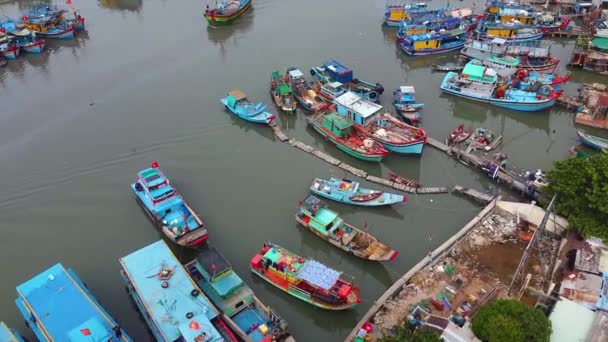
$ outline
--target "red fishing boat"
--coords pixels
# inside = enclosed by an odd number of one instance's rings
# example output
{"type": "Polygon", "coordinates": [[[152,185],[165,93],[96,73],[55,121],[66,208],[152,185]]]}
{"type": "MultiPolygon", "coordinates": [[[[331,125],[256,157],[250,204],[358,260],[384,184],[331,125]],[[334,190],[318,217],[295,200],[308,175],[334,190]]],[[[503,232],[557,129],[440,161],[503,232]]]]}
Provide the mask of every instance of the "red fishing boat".
{"type": "Polygon", "coordinates": [[[451,132],[450,136],[448,138],[448,142],[452,143],[453,144],[457,144],[469,138],[473,132],[473,129],[470,128],[466,129],[465,128],[463,124],[461,124],[451,132]]]}

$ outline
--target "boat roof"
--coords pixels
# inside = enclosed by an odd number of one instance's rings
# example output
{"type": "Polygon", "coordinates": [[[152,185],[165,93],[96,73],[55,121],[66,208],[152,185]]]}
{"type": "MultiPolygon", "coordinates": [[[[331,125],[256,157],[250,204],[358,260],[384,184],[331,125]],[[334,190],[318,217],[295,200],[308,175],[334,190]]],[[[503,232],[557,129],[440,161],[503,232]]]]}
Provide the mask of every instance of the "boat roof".
{"type": "Polygon", "coordinates": [[[325,116],[326,120],[329,120],[333,122],[334,126],[340,130],[343,130],[352,126],[353,125],[351,121],[346,117],[335,112],[328,114],[325,116]]]}
{"type": "Polygon", "coordinates": [[[485,66],[474,63],[468,62],[465,66],[462,72],[464,74],[471,76],[480,78],[497,76],[496,75],[496,73],[493,69],[488,68],[485,66]],[[493,75],[492,76],[491,71],[494,71],[493,75]]]}
{"type": "Polygon", "coordinates": [[[351,70],[340,63],[332,59],[324,64],[323,66],[328,69],[338,74],[350,72],[351,70]]]}
{"type": "Polygon", "coordinates": [[[207,273],[213,278],[213,275],[219,276],[223,273],[232,269],[230,262],[214,247],[206,244],[201,247],[197,248],[199,252],[196,259],[207,273]]]}
{"type": "Polygon", "coordinates": [[[310,194],[304,201],[303,205],[308,211],[312,212],[311,208],[316,205],[319,209],[314,216],[316,220],[320,222],[324,226],[326,226],[332,222],[336,219],[338,215],[334,212],[324,207],[324,203],[318,198],[310,194]]]}
{"type": "Polygon", "coordinates": [[[401,93],[410,94],[415,94],[415,90],[414,86],[400,86],[400,88],[399,88],[401,93]]]}
{"type": "Polygon", "coordinates": [[[303,73],[298,69],[293,69],[288,72],[291,77],[294,78],[299,78],[303,77],[303,73]]]}
{"type": "Polygon", "coordinates": [[[19,341],[17,337],[15,336],[13,332],[4,322],[0,322],[0,342],[15,342],[19,341]]]}
{"type": "Polygon", "coordinates": [[[282,95],[286,95],[292,93],[292,90],[290,86],[286,84],[281,84],[277,87],[278,93],[282,95]]]}
{"type": "Polygon", "coordinates": [[[221,336],[210,321],[220,314],[190,277],[164,241],[160,240],[119,259],[122,268],[141,300],[152,322],[166,341],[174,341],[182,337],[188,341],[192,341],[202,333],[207,334],[208,341],[221,341],[221,336]],[[170,278],[166,280],[159,279],[161,270],[173,270],[170,278]],[[169,286],[165,289],[161,286],[163,281],[167,281],[169,286]],[[193,290],[197,290],[199,295],[193,296],[193,290]],[[193,318],[186,318],[189,313],[193,314],[193,318]]]}
{"type": "MultiPolygon", "coordinates": [[[[80,280],[72,271],[68,271],[60,262],[16,287],[18,295],[32,311],[42,328],[43,335],[51,340],[76,341],[104,341],[111,337],[110,332],[116,323],[103,309],[81,284],[80,280]]],[[[123,334],[123,340],[128,340],[123,334]]]]}
{"type": "Polygon", "coordinates": [[[165,182],[168,182],[167,178],[164,175],[158,168],[148,168],[141,170],[138,174],[139,178],[141,178],[145,183],[146,187],[152,187],[157,186],[165,182]]]}
{"type": "Polygon", "coordinates": [[[340,88],[343,84],[341,82],[333,81],[335,82],[328,83],[327,86],[332,87],[330,88],[336,89],[340,88]]]}
{"type": "Polygon", "coordinates": [[[237,101],[239,101],[247,98],[247,95],[242,91],[238,89],[235,89],[231,91],[230,90],[229,95],[232,97],[237,101]]]}
{"type": "Polygon", "coordinates": [[[297,274],[298,277],[312,285],[316,286],[325,290],[329,290],[337,281],[340,277],[341,273],[318,262],[314,260],[308,260],[300,269],[297,274]]]}
{"type": "Polygon", "coordinates": [[[493,38],[491,42],[495,44],[501,45],[505,44],[507,40],[503,38],[502,38],[497,37],[493,38]]]}
{"type": "Polygon", "coordinates": [[[341,105],[354,112],[364,118],[369,117],[376,113],[382,109],[381,105],[370,102],[363,99],[356,94],[352,92],[347,92],[334,100],[335,104],[341,105]]]}

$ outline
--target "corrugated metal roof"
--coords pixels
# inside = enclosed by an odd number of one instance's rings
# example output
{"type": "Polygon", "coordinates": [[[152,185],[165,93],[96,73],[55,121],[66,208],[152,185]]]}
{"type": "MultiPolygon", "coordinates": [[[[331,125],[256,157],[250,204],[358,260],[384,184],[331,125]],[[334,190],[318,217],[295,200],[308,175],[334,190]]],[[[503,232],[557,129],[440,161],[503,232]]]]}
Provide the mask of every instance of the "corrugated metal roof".
{"type": "Polygon", "coordinates": [[[567,298],[590,309],[595,309],[601,291],[602,283],[602,279],[600,276],[583,272],[577,272],[573,278],[569,277],[566,277],[562,280],[562,284],[560,288],[560,296],[567,298]]]}
{"type": "Polygon", "coordinates": [[[552,329],[551,342],[586,342],[591,332],[596,317],[596,313],[566,298],[561,298],[556,304],[549,318],[552,324],[552,329]]]}

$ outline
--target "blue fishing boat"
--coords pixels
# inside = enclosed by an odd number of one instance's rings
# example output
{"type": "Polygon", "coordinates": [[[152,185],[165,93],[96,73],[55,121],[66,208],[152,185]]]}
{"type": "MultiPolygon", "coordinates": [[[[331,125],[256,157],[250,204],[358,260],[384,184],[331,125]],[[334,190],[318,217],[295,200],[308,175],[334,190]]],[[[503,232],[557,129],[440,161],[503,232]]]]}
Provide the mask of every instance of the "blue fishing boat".
{"type": "Polygon", "coordinates": [[[403,20],[400,24],[396,34],[399,40],[403,40],[408,36],[428,33],[432,31],[451,30],[461,27],[461,19],[448,16],[442,16],[440,17],[432,17],[420,23],[403,20]]]}
{"type": "Polygon", "coordinates": [[[138,202],[153,222],[163,233],[166,237],[175,243],[182,246],[193,247],[200,245],[208,239],[208,234],[207,230],[199,216],[192,210],[165,176],[158,168],[158,162],[153,162],[151,167],[140,171],[136,182],[131,184],[131,188],[138,202]]]}
{"type": "Polygon", "coordinates": [[[265,104],[261,103],[254,104],[247,99],[247,95],[240,90],[236,89],[229,92],[228,96],[219,100],[230,112],[247,121],[258,123],[269,124],[276,116],[265,111],[267,107],[265,104]]]}
{"type": "Polygon", "coordinates": [[[9,33],[9,35],[13,36],[18,46],[24,51],[30,53],[40,53],[44,50],[46,42],[42,39],[36,38],[35,33],[26,28],[9,33]]]}
{"type": "Polygon", "coordinates": [[[416,56],[443,53],[460,49],[464,46],[465,40],[464,34],[465,36],[466,31],[459,29],[447,31],[442,30],[438,32],[433,31],[425,34],[411,35],[406,36],[401,40],[400,45],[401,49],[408,55],[416,56]]]}
{"type": "Polygon", "coordinates": [[[419,110],[423,109],[424,105],[423,103],[417,103],[415,99],[415,90],[414,86],[402,86],[395,88],[393,93],[394,99],[393,104],[404,119],[410,123],[415,124],[419,122],[421,118],[418,112],[419,110]]]}
{"type": "Polygon", "coordinates": [[[423,129],[409,125],[395,118],[388,113],[383,113],[383,106],[370,102],[363,99],[351,92],[348,92],[334,100],[337,107],[337,113],[346,117],[355,124],[358,129],[363,131],[374,140],[379,143],[387,150],[402,154],[421,154],[427,138],[426,132],[423,129]]]}
{"type": "Polygon", "coordinates": [[[164,241],[160,240],[119,259],[122,278],[126,284],[127,290],[137,307],[156,340],[160,342],[193,341],[217,342],[224,341],[239,341],[223,320],[220,313],[203,293],[174,255],[164,241]]]}
{"type": "Polygon", "coordinates": [[[381,191],[366,189],[360,187],[360,183],[354,181],[343,179],[331,178],[328,180],[315,178],[310,188],[311,192],[317,195],[339,202],[353,205],[364,206],[385,206],[403,202],[407,200],[406,196],[388,193],[381,191]]]}
{"type": "Polygon", "coordinates": [[[505,39],[507,43],[517,43],[529,41],[533,41],[542,39],[543,33],[538,29],[515,23],[501,23],[483,22],[479,25],[478,34],[479,38],[485,39],[489,38],[491,39],[496,37],[505,39]]]}
{"type": "Polygon", "coordinates": [[[16,304],[25,319],[27,325],[33,332],[39,341],[77,341],[81,342],[92,341],[116,342],[121,341],[133,341],[126,333],[99,303],[72,269],[67,269],[59,262],[48,269],[16,287],[17,295],[16,304]]]}
{"type": "Polygon", "coordinates": [[[367,100],[378,103],[385,88],[377,82],[375,83],[354,78],[353,71],[342,64],[332,59],[321,66],[311,68],[311,75],[317,78],[322,83],[340,82],[342,88],[355,93],[367,100]]]}
{"type": "Polygon", "coordinates": [[[434,9],[429,9],[425,3],[421,2],[419,3],[411,3],[387,4],[384,15],[384,22],[387,26],[398,27],[403,20],[416,23],[420,23],[427,20],[426,17],[430,16],[443,17],[449,12],[449,7],[434,9]]]}
{"type": "Polygon", "coordinates": [[[19,55],[21,50],[13,36],[12,38],[8,36],[4,33],[0,31],[0,54],[2,54],[4,58],[11,60],[16,59],[19,55]]]}
{"type": "Polygon", "coordinates": [[[313,88],[306,80],[302,72],[298,69],[292,67],[287,69],[287,73],[291,87],[294,92],[293,94],[300,105],[307,111],[316,112],[322,109],[325,105],[313,88]]]}
{"type": "Polygon", "coordinates": [[[537,92],[533,92],[516,89],[508,89],[504,82],[499,83],[498,75],[494,70],[478,64],[469,62],[460,74],[453,72],[448,73],[442,82],[440,88],[446,93],[481,102],[487,103],[504,108],[522,111],[537,111],[547,109],[553,106],[561,93],[552,90],[551,86],[540,88],[537,92]]]}
{"type": "Polygon", "coordinates": [[[0,322],[0,342],[25,342],[25,341],[21,335],[14,329],[8,327],[4,322],[0,322]]]}
{"type": "Polygon", "coordinates": [[[59,7],[42,2],[39,2],[32,6],[26,14],[27,17],[32,18],[36,18],[51,17],[59,18],[65,20],[68,25],[73,25],[76,31],[80,31],[85,29],[85,19],[80,14],[78,10],[71,6],[69,9],[60,9],[59,7]]]}
{"type": "Polygon", "coordinates": [[[577,135],[580,141],[585,145],[597,150],[601,150],[608,151],[608,139],[601,138],[599,137],[584,133],[580,131],[577,131],[577,135]]]}
{"type": "Polygon", "coordinates": [[[274,341],[295,341],[289,333],[287,323],[272,310],[263,304],[241,278],[236,274],[228,260],[214,247],[206,245],[198,249],[198,254],[196,258],[185,265],[186,270],[205,294],[224,315],[226,322],[239,337],[245,341],[259,342],[274,341]]]}

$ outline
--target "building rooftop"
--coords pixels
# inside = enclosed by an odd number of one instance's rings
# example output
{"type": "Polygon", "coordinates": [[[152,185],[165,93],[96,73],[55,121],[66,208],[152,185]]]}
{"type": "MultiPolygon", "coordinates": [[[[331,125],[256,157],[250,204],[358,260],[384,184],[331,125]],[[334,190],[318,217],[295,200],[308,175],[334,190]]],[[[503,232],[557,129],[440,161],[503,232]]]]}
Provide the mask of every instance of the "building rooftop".
{"type": "Polygon", "coordinates": [[[596,313],[566,298],[561,298],[556,304],[549,318],[552,324],[552,329],[551,342],[585,342],[589,341],[589,337],[596,318],[596,313]]]}

